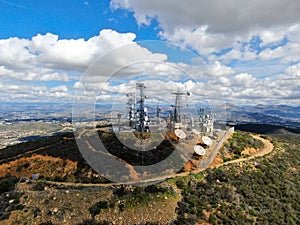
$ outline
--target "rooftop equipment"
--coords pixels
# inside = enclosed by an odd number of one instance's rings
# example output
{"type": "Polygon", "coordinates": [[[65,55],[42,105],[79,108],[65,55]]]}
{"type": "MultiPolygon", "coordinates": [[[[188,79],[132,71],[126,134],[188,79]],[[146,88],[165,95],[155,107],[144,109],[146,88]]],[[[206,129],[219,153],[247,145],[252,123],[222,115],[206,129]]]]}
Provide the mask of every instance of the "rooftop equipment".
{"type": "Polygon", "coordinates": [[[202,156],[206,154],[206,150],[200,145],[195,145],[194,148],[194,152],[199,155],[202,156]]]}

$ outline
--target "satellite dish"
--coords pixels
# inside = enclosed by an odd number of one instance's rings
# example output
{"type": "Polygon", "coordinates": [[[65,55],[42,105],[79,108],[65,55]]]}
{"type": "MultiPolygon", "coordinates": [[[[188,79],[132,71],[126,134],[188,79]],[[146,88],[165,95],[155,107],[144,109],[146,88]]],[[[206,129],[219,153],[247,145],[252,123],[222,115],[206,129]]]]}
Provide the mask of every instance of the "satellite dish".
{"type": "Polygon", "coordinates": [[[195,153],[202,156],[206,154],[206,150],[200,145],[195,145],[194,148],[195,153]]]}
{"type": "Polygon", "coordinates": [[[192,131],[194,134],[199,135],[200,133],[201,132],[195,129],[192,129],[192,131]]]}
{"type": "Polygon", "coordinates": [[[211,138],[210,138],[207,136],[203,136],[202,139],[203,143],[207,145],[207,146],[211,146],[212,145],[212,141],[211,138]]]}
{"type": "Polygon", "coordinates": [[[186,137],[186,133],[180,129],[176,129],[174,132],[177,137],[181,139],[185,139],[186,137]]]}
{"type": "Polygon", "coordinates": [[[147,112],[148,111],[146,107],[144,108],[144,112],[147,112]]]}

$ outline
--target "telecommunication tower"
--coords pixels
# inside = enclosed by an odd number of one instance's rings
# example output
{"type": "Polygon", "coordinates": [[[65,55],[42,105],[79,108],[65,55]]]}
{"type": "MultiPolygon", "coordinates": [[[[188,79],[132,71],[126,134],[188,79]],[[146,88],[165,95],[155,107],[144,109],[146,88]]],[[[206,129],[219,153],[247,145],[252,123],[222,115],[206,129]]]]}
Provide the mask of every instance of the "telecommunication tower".
{"type": "Polygon", "coordinates": [[[148,123],[149,123],[147,109],[144,104],[145,102],[146,96],[144,92],[144,90],[146,87],[145,88],[144,83],[137,83],[136,86],[136,125],[135,123],[136,129],[137,131],[142,133],[145,132],[149,132],[148,123]]]}
{"type": "Polygon", "coordinates": [[[126,96],[128,97],[127,106],[127,110],[129,122],[129,126],[131,127],[134,127],[135,123],[136,115],[135,108],[136,110],[135,101],[135,93],[128,93],[126,96]]]}
{"type": "Polygon", "coordinates": [[[181,123],[182,121],[182,113],[183,105],[182,100],[183,96],[188,96],[191,94],[188,92],[182,92],[178,91],[173,93],[171,93],[175,95],[175,105],[173,105],[174,109],[174,112],[173,119],[175,123],[181,123]]]}

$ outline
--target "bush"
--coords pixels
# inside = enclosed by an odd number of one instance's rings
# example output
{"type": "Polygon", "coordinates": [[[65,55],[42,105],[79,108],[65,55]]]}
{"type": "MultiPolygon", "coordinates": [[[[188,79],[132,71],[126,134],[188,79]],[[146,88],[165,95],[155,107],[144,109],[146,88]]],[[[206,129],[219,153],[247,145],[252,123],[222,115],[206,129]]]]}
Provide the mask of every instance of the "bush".
{"type": "Polygon", "coordinates": [[[89,211],[92,217],[94,217],[100,213],[102,209],[108,209],[109,206],[108,201],[100,201],[98,202],[91,207],[90,206],[89,211]]]}
{"type": "Polygon", "coordinates": [[[18,181],[18,178],[17,178],[13,176],[8,175],[6,176],[5,177],[0,179],[0,193],[4,193],[10,191],[14,189],[15,185],[18,181]]]}

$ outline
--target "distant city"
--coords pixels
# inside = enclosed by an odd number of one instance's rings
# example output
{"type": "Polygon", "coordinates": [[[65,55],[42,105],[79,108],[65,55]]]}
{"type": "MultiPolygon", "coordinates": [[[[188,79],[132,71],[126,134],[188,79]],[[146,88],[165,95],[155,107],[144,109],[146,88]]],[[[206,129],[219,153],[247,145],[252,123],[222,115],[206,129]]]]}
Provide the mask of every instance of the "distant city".
{"type": "MultiPolygon", "coordinates": [[[[26,141],[35,139],[54,134],[58,132],[68,132],[73,131],[72,122],[72,103],[6,103],[0,103],[0,148],[26,141]]],[[[216,107],[213,111],[218,112],[218,110],[226,110],[227,120],[221,122],[225,122],[230,125],[234,125],[246,123],[252,123],[276,125],[292,128],[300,128],[300,106],[297,107],[285,105],[267,105],[245,106],[237,106],[227,103],[216,107]]],[[[101,123],[108,121],[112,109],[111,105],[97,105],[96,108],[95,121],[101,123]]]]}

